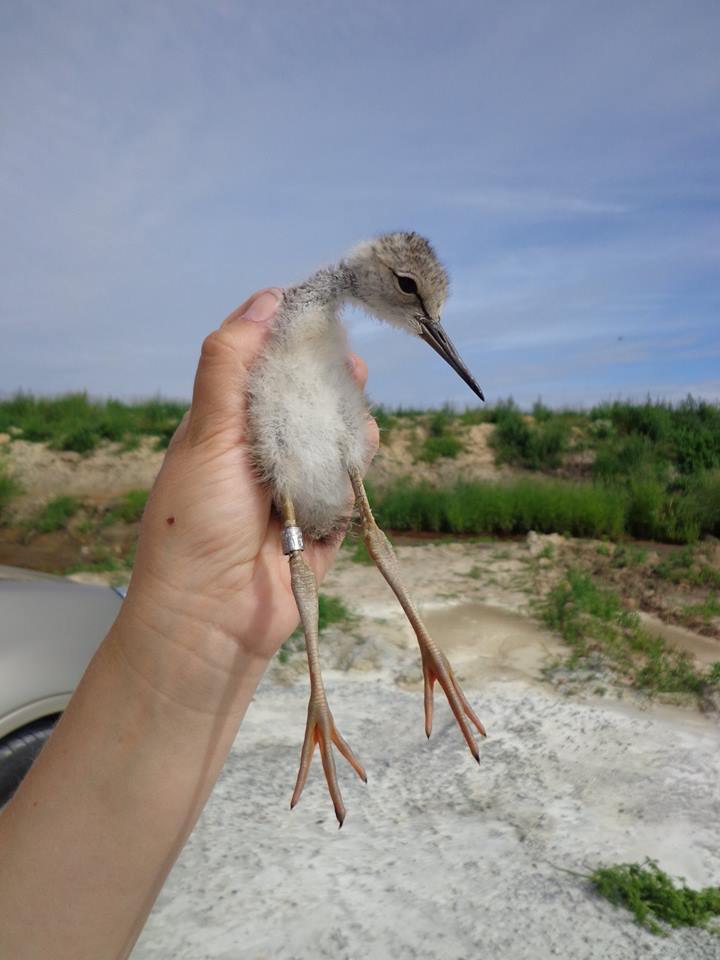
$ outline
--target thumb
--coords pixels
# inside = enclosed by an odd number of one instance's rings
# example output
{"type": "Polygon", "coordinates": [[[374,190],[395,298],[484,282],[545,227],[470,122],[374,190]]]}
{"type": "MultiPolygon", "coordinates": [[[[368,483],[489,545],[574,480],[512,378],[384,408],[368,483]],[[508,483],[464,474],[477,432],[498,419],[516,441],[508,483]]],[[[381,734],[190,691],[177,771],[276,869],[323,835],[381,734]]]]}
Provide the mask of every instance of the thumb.
{"type": "Polygon", "coordinates": [[[228,316],[219,329],[210,334],[204,341],[195,378],[188,430],[189,441],[194,444],[233,424],[241,435],[249,369],[261,351],[269,332],[269,322],[275,314],[282,298],[282,291],[276,287],[258,292],[228,316]]]}

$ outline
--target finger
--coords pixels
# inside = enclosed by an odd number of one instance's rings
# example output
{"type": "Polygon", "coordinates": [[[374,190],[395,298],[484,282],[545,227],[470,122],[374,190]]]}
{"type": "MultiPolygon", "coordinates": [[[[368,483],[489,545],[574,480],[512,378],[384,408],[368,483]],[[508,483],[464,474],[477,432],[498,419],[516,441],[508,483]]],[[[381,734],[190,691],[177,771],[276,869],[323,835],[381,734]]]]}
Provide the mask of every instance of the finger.
{"type": "Polygon", "coordinates": [[[188,431],[190,442],[194,444],[229,427],[241,430],[245,408],[245,398],[249,370],[261,351],[267,337],[272,319],[282,297],[282,291],[274,288],[258,292],[226,319],[220,328],[209,335],[204,341],[195,379],[188,431]]]}
{"type": "Polygon", "coordinates": [[[361,388],[364,389],[367,383],[368,375],[368,368],[367,364],[361,357],[354,353],[348,354],[348,363],[352,376],[361,388]]]}

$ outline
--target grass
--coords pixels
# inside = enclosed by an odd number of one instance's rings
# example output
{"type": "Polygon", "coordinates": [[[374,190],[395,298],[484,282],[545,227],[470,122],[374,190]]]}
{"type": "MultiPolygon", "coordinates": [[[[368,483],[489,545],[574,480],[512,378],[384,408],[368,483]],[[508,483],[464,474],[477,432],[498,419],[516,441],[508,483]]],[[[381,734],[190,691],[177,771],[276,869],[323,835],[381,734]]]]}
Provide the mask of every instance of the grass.
{"type": "Polygon", "coordinates": [[[661,637],[652,635],[641,627],[638,615],[625,609],[618,595],[613,591],[601,588],[586,574],[570,569],[565,579],[552,590],[539,606],[543,620],[561,635],[573,650],[567,665],[581,666],[599,655],[635,687],[650,693],[688,693],[699,697],[720,685],[720,662],[709,669],[698,669],[687,654],[677,650],[661,637]]]}
{"type": "MultiPolygon", "coordinates": [[[[647,538],[670,543],[693,543],[702,535],[720,535],[720,513],[709,491],[716,492],[720,503],[720,474],[711,481],[707,476],[699,489],[684,496],[669,493],[659,487],[615,486],[546,478],[496,482],[458,482],[451,488],[438,488],[402,479],[374,493],[373,502],[382,526],[401,531],[502,535],[521,535],[533,530],[543,533],[559,533],[572,536],[617,539],[623,537],[647,538]]],[[[626,561],[641,562],[627,552],[626,561]]]]}
{"type": "MultiPolygon", "coordinates": [[[[320,634],[330,625],[351,620],[352,616],[345,604],[338,598],[319,593],[318,601],[319,627],[320,634]]],[[[304,642],[302,628],[298,627],[288,639],[282,645],[278,653],[278,660],[283,664],[288,662],[291,654],[303,648],[304,642]]]]}
{"type": "Polygon", "coordinates": [[[161,446],[166,446],[188,405],[158,398],[139,403],[129,404],[116,400],[91,400],[86,393],[77,393],[56,397],[36,397],[30,394],[19,393],[7,400],[0,401],[0,432],[12,432],[24,440],[47,442],[51,448],[86,453],[92,451],[103,441],[114,441],[131,448],[142,435],[157,437],[161,446]]]}
{"type": "Polygon", "coordinates": [[[656,935],[667,935],[667,928],[692,927],[706,928],[715,933],[720,932],[716,926],[711,926],[712,920],[720,915],[720,887],[709,887],[699,890],[690,889],[682,879],[679,885],[652,860],[646,859],[642,864],[630,863],[596,869],[588,876],[596,891],[616,906],[622,906],[633,914],[637,922],[656,935]]]}
{"type": "Polygon", "coordinates": [[[695,623],[699,620],[707,624],[712,620],[720,617],[720,601],[717,596],[711,595],[701,602],[694,604],[688,604],[681,607],[680,612],[680,616],[683,621],[690,624],[695,623]]]}
{"type": "Polygon", "coordinates": [[[380,491],[372,491],[373,505],[381,526],[399,531],[500,535],[524,534],[532,530],[547,533],[557,532],[586,537],[619,537],[625,530],[625,508],[623,500],[613,492],[587,484],[577,484],[561,481],[520,480],[503,483],[458,482],[451,488],[436,489],[427,484],[413,484],[407,481],[400,481],[380,491]]]}
{"type": "Polygon", "coordinates": [[[350,559],[352,562],[365,565],[373,565],[374,562],[367,549],[364,539],[360,538],[355,544],[350,559]]]}
{"type": "Polygon", "coordinates": [[[60,496],[51,500],[40,510],[36,516],[30,519],[24,524],[26,534],[38,534],[54,532],[66,528],[68,521],[77,513],[81,506],[80,500],[70,496],[60,496]]]}
{"type": "Polygon", "coordinates": [[[114,555],[104,547],[97,547],[90,558],[71,566],[64,571],[66,575],[79,572],[117,572],[131,569],[135,555],[122,559],[114,555]]]}
{"type": "Polygon", "coordinates": [[[454,418],[450,411],[444,409],[436,412],[431,416],[428,427],[428,433],[417,456],[418,460],[432,463],[441,458],[455,459],[465,448],[465,444],[451,428],[454,418]]]}
{"type": "Polygon", "coordinates": [[[542,408],[543,414],[540,420],[536,415],[531,425],[512,402],[497,407],[496,428],[491,439],[498,461],[535,470],[550,470],[560,466],[563,455],[568,450],[569,432],[569,425],[566,419],[556,416],[544,415],[547,408],[542,408]]]}
{"type": "Polygon", "coordinates": [[[720,571],[707,562],[703,557],[699,555],[693,546],[688,546],[667,556],[653,568],[653,573],[662,579],[678,584],[683,583],[698,587],[711,587],[720,588],[720,571]]]}
{"type": "Polygon", "coordinates": [[[109,525],[116,522],[132,523],[140,520],[146,505],[149,495],[149,491],[144,489],[135,489],[126,493],[120,501],[105,512],[102,519],[103,525],[109,525]]]}
{"type": "Polygon", "coordinates": [[[2,464],[0,464],[0,523],[6,518],[8,513],[8,508],[14,499],[20,492],[20,486],[15,479],[7,473],[2,464]]]}

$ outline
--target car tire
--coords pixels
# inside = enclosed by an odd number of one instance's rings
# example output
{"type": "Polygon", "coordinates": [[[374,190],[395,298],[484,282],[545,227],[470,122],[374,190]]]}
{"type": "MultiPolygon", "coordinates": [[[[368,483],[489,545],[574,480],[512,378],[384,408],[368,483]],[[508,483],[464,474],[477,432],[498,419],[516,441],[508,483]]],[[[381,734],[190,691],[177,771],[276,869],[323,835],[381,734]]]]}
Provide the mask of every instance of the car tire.
{"type": "Polygon", "coordinates": [[[53,716],[40,719],[8,735],[0,741],[0,807],[9,800],[27,773],[50,735],[59,716],[53,716]]]}

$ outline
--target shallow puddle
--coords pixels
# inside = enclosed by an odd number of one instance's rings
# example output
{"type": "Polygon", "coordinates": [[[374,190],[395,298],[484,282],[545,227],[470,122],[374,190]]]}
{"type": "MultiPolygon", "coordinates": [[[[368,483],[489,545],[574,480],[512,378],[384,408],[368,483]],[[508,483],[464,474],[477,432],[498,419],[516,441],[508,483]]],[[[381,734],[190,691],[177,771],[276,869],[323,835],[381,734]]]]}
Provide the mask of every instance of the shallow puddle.
{"type": "Polygon", "coordinates": [[[467,684],[487,679],[489,675],[510,678],[524,677],[536,680],[541,678],[542,667],[552,658],[567,655],[567,649],[562,642],[540,626],[527,618],[501,608],[479,603],[467,603],[446,608],[423,611],[423,619],[430,633],[443,648],[467,684]]]}

